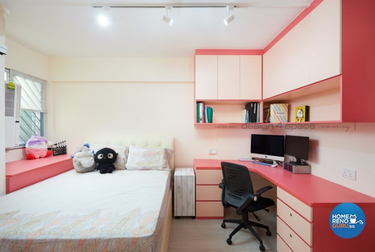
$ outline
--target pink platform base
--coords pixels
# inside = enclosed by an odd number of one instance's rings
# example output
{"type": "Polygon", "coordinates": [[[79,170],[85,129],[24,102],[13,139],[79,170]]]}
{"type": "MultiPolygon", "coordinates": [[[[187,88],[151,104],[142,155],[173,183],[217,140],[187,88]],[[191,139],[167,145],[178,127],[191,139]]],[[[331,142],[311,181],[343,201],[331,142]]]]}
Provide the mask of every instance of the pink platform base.
{"type": "Polygon", "coordinates": [[[38,159],[28,160],[20,160],[6,163],[6,192],[7,194],[25,187],[39,182],[46,179],[67,171],[73,169],[73,163],[69,155],[61,155],[38,159]]]}

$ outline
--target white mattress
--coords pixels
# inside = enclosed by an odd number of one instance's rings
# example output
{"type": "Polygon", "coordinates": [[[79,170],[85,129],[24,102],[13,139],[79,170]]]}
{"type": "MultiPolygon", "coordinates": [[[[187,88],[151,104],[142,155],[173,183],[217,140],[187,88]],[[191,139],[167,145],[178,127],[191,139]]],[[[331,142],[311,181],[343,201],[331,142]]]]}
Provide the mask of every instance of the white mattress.
{"type": "Polygon", "coordinates": [[[97,172],[77,173],[73,170],[4,196],[0,197],[0,251],[99,251],[159,251],[160,249],[164,218],[165,218],[170,182],[170,171],[135,171],[117,170],[111,174],[101,174],[97,172]]]}

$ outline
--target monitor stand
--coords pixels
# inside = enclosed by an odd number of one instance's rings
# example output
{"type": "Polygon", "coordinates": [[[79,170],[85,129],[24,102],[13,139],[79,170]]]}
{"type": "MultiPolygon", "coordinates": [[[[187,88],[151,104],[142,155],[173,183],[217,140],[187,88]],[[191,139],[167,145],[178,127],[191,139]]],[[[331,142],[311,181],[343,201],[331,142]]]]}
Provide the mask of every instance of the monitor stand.
{"type": "Polygon", "coordinates": [[[272,164],[277,164],[276,161],[274,161],[270,159],[259,159],[258,161],[263,163],[272,164]]]}

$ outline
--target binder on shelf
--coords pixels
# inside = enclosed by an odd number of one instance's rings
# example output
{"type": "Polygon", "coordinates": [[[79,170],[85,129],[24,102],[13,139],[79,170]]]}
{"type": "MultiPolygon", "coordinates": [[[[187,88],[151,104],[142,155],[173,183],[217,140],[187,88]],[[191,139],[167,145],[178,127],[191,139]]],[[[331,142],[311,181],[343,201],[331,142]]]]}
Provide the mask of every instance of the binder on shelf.
{"type": "Polygon", "coordinates": [[[248,111],[249,117],[247,122],[252,123],[256,123],[260,122],[260,103],[258,102],[250,102],[245,105],[245,107],[248,111]]]}
{"type": "Polygon", "coordinates": [[[284,123],[288,122],[288,104],[271,104],[270,107],[270,122],[273,123],[284,123]]]}

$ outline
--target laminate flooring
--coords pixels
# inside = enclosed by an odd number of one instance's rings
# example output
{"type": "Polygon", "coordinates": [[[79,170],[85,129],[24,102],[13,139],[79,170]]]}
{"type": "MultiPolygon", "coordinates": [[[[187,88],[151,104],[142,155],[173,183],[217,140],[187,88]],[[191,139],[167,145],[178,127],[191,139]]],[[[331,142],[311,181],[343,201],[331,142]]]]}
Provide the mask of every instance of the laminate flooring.
{"type": "MultiPolygon", "coordinates": [[[[222,220],[208,219],[193,219],[190,217],[182,217],[179,219],[173,218],[172,222],[169,245],[169,252],[197,252],[204,251],[227,252],[250,251],[259,252],[259,243],[249,230],[241,229],[232,239],[232,245],[228,245],[226,241],[229,235],[235,228],[238,224],[227,223],[225,229],[221,228],[222,220]]],[[[256,228],[255,229],[262,239],[267,252],[268,251],[276,252],[276,207],[271,207],[269,212],[261,210],[256,213],[261,219],[261,223],[269,226],[272,236],[268,237],[264,229],[256,228]]],[[[241,218],[234,213],[235,212],[225,208],[225,218],[241,218]]],[[[250,212],[249,219],[256,222],[254,217],[250,212]]]]}

